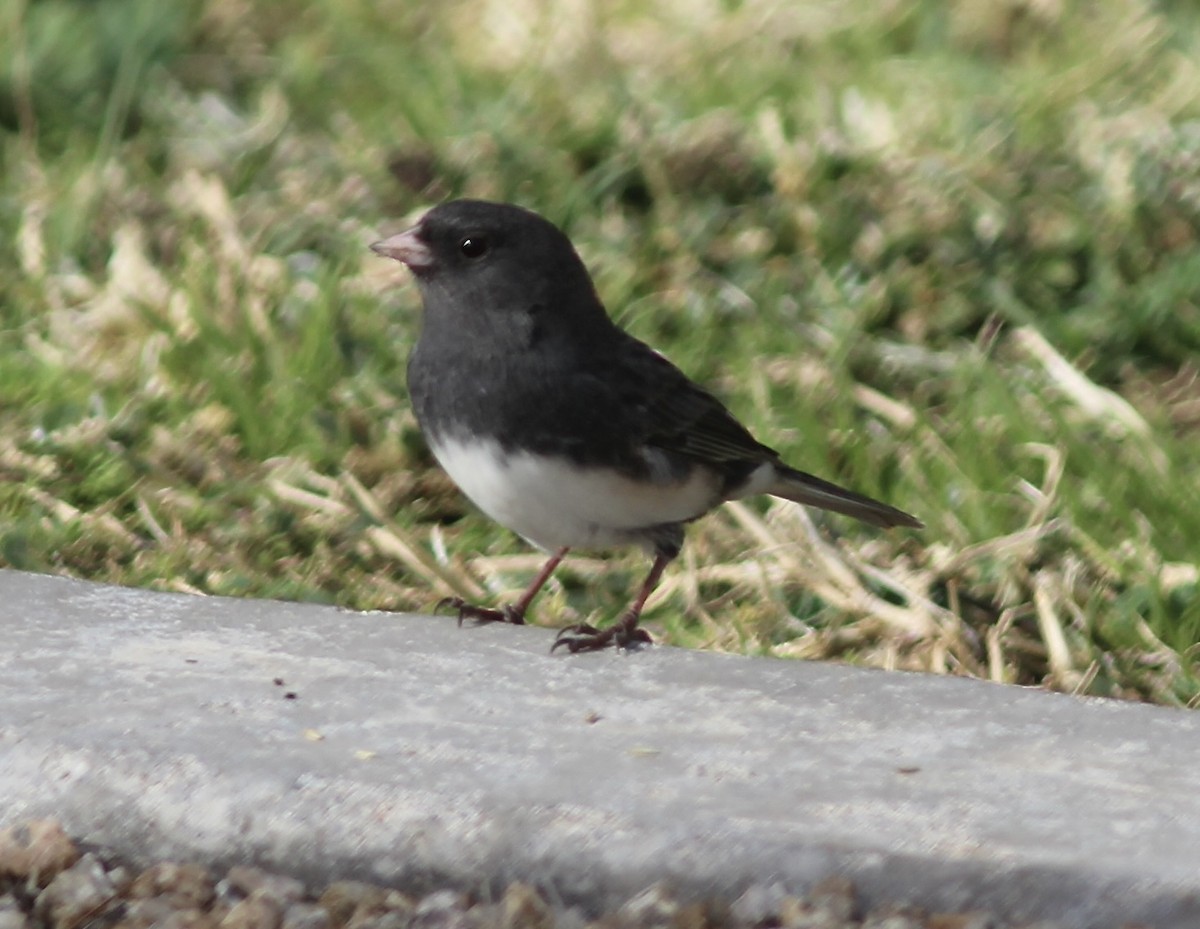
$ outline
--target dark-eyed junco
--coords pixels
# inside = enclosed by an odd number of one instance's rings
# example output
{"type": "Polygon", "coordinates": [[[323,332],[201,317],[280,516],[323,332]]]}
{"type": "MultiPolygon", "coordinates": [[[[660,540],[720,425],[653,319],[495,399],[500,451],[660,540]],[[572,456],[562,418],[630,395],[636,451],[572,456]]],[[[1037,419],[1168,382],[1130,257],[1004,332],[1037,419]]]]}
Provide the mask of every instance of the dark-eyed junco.
{"type": "Polygon", "coordinates": [[[519,600],[496,610],[452,599],[461,620],[522,622],[531,601],[569,549],[641,545],[654,554],[654,562],[633,603],[617,622],[601,630],[583,623],[563,629],[555,643],[573,652],[651,640],[638,626],[640,612],[667,564],[680,553],[685,525],[725,501],[764,493],[844,514],[879,527],[923,525],[905,512],[787,466],[774,450],[756,441],[722,404],[661,355],[620,328],[607,315],[585,267],[565,234],[539,215],[514,205],[460,199],[431,209],[414,228],[370,246],[376,253],[405,263],[416,277],[424,304],[423,328],[408,362],[408,383],[417,420],[437,460],[464,492],[484,512],[551,556],[519,600]]]}

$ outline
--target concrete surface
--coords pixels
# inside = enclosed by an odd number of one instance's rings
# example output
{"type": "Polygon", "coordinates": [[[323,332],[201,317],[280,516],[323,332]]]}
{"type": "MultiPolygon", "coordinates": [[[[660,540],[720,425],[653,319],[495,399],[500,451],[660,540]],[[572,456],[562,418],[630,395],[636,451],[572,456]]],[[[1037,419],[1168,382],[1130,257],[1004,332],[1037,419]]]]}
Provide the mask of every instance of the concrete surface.
{"type": "Polygon", "coordinates": [[[160,857],[256,862],[317,883],[349,876],[422,889],[443,880],[476,887],[522,878],[594,913],[665,877],[687,893],[736,894],[751,883],[778,882],[797,891],[834,872],[852,877],[866,901],[907,900],[935,909],[984,908],[1013,921],[1053,917],[1072,927],[1108,927],[1134,918],[1154,927],[1200,927],[1200,716],[1183,711],[1073,698],[965,680],[651,648],[635,654],[549,655],[550,630],[512,627],[457,628],[453,619],[346,612],[291,603],[191,598],[0,570],[0,824],[55,814],[77,838],[114,847],[137,863],[160,857]]]}

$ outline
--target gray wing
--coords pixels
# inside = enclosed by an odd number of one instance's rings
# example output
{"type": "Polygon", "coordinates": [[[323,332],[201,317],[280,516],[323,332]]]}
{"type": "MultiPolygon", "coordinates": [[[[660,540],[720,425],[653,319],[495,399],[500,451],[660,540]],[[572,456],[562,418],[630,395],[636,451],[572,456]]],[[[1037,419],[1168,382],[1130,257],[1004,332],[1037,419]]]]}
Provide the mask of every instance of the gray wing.
{"type": "Polygon", "coordinates": [[[609,372],[618,373],[623,405],[629,410],[628,427],[641,443],[659,450],[680,455],[711,466],[723,473],[728,484],[738,483],[764,461],[779,462],[779,457],[774,450],[756,440],[716,397],[696,384],[665,357],[631,336],[608,361],[609,372]]]}

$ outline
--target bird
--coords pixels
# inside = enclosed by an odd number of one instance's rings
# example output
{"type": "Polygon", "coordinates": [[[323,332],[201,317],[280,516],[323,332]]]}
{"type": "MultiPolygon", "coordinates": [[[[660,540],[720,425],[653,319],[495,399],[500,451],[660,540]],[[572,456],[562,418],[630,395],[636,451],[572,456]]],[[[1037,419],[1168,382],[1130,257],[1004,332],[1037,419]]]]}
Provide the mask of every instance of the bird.
{"type": "Polygon", "coordinates": [[[548,219],[519,205],[459,198],[426,211],[414,227],[370,245],[375,254],[404,263],[415,278],[423,305],[420,329],[407,361],[408,392],[417,423],[436,461],[482,512],[550,556],[518,600],[496,607],[473,604],[455,596],[438,604],[458,611],[458,621],[524,623],[532,601],[570,550],[602,550],[639,545],[652,556],[652,565],[626,612],[603,629],[584,622],[562,628],[551,648],[573,652],[638,647],[653,640],[638,624],[645,604],[669,563],[680,554],[686,525],[727,501],[765,494],[845,515],[877,527],[924,527],[921,521],[904,511],[787,465],[776,451],[757,440],[714,395],[690,379],[667,358],[620,327],[609,315],[583,262],[567,235],[548,219]]]}

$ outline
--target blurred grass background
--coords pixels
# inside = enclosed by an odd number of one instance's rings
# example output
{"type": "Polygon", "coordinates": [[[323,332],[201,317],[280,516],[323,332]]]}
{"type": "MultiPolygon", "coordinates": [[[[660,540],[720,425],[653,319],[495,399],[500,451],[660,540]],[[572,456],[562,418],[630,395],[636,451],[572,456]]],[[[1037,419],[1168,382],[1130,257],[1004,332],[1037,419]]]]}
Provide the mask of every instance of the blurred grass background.
{"type": "MultiPolygon", "coordinates": [[[[358,609],[426,609],[443,594],[499,598],[524,585],[540,558],[473,513],[429,459],[406,403],[402,366],[418,324],[418,296],[402,270],[364,248],[448,196],[517,200],[566,227],[615,317],[710,386],[791,462],[920,514],[925,532],[886,534],[765,500],[727,506],[698,524],[646,616],[659,640],[690,646],[930,670],[1182,705],[1200,700],[1200,247],[1200,12],[1187,2],[760,0],[477,0],[440,3],[265,0],[8,0],[0,23],[0,565],[170,590],[334,602],[358,609]]],[[[534,609],[546,624],[615,616],[646,568],[641,554],[572,558],[534,609]]]]}

